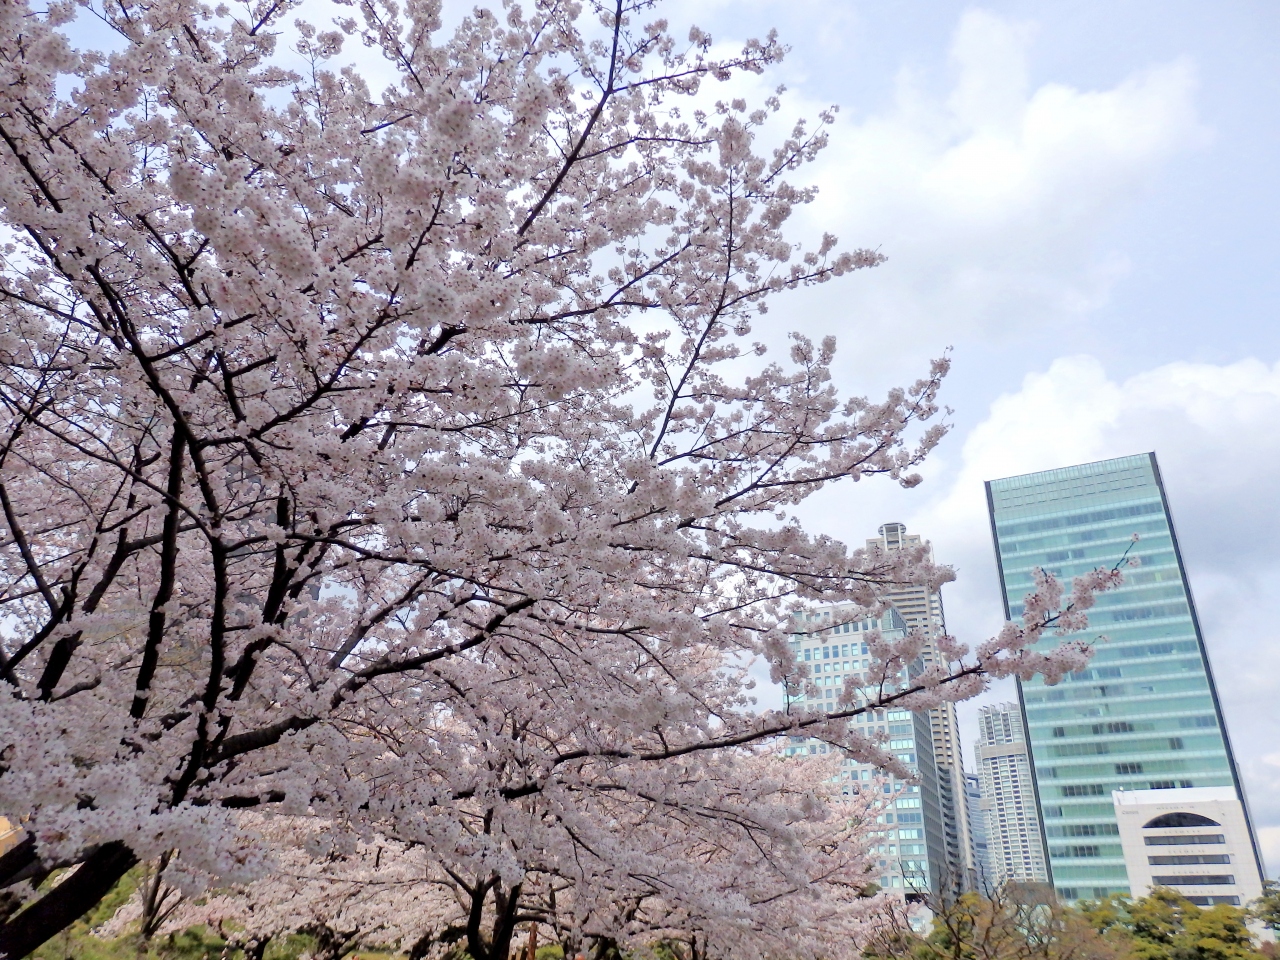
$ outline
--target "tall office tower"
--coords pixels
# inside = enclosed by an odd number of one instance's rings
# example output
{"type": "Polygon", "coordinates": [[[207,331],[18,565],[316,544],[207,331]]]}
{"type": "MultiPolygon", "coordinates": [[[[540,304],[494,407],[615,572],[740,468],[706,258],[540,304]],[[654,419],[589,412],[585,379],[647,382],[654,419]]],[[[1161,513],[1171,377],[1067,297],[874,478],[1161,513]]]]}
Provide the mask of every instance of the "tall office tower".
{"type": "MultiPolygon", "coordinates": [[[[918,783],[904,783],[870,765],[844,759],[838,775],[846,795],[869,790],[883,790],[887,806],[880,817],[882,835],[877,850],[881,872],[876,881],[883,889],[908,895],[940,890],[950,875],[939,800],[937,770],[932,751],[932,738],[927,714],[913,714],[904,710],[880,709],[851,721],[860,731],[887,735],[886,747],[915,774],[918,783]]],[[[857,608],[834,606],[807,614],[791,622],[792,648],[796,658],[810,667],[812,688],[788,691],[788,701],[831,712],[847,676],[865,679],[870,665],[869,648],[862,638],[873,628],[889,639],[901,639],[907,632],[906,622],[891,607],[879,621],[853,621],[857,608]]],[[[788,756],[826,753],[830,747],[810,738],[790,737],[783,752],[788,756]]]]}
{"type": "MultiPolygon", "coordinates": [[[[987,495],[1007,614],[1013,620],[1031,587],[1033,568],[1044,567],[1066,581],[1091,569],[1115,565],[1130,547],[1138,566],[1126,569],[1124,585],[1099,597],[1083,640],[1105,635],[1089,667],[1050,688],[1039,678],[1019,685],[1032,754],[1053,882],[1063,899],[1094,898],[1113,893],[1140,893],[1141,882],[1128,872],[1112,792],[1147,791],[1163,793],[1189,788],[1186,802],[1193,803],[1200,788],[1228,788],[1238,806],[1249,862],[1232,862],[1232,872],[1193,867],[1194,850],[1175,866],[1162,867],[1161,882],[1194,897],[1212,896],[1198,880],[1262,873],[1261,860],[1223,720],[1200,628],[1154,454],[1144,454],[987,482],[987,495]]],[[[1050,636],[1041,647],[1059,642],[1050,636]]]]}
{"type": "Polygon", "coordinates": [[[965,772],[965,807],[970,840],[971,888],[980,891],[984,891],[995,885],[994,876],[989,857],[989,839],[988,814],[983,806],[979,775],[965,772]]]}
{"type": "Polygon", "coordinates": [[[995,888],[1009,881],[1047,883],[1048,875],[1027,742],[1019,706],[1013,702],[979,708],[979,738],[975,745],[975,756],[980,784],[981,810],[986,819],[988,859],[987,884],[995,888]]]}
{"type": "MultiPolygon", "coordinates": [[[[947,703],[928,712],[934,758],[938,768],[938,784],[947,854],[946,875],[954,893],[962,893],[973,873],[968,817],[965,810],[964,775],[962,753],[954,704],[947,703]]],[[[889,593],[887,598],[899,612],[910,629],[922,629],[930,638],[946,633],[941,595],[923,586],[915,586],[889,593]]],[[[866,541],[868,550],[894,551],[905,548],[931,547],[918,534],[908,534],[904,524],[887,522],[879,528],[879,536],[866,541]]],[[[922,661],[928,666],[939,658],[936,647],[931,641],[922,652],[922,661]]]]}

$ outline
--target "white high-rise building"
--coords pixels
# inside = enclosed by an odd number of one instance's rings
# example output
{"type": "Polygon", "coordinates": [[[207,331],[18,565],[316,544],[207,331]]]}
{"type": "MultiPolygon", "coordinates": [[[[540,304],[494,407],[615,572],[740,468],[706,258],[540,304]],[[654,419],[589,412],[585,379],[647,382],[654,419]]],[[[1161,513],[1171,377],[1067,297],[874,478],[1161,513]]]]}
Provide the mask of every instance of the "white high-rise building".
{"type": "MultiPolygon", "coordinates": [[[[954,891],[958,893],[971,883],[976,873],[965,803],[965,775],[955,707],[951,702],[927,712],[938,774],[938,789],[946,848],[946,874],[954,891]]],[[[890,592],[887,597],[910,629],[922,629],[931,638],[944,634],[946,629],[941,595],[922,585],[890,592]]],[[[931,552],[931,546],[917,534],[908,534],[905,525],[895,522],[881,525],[878,537],[866,540],[867,549],[891,552],[906,548],[924,547],[931,552]]],[[[927,667],[940,659],[934,642],[926,644],[921,658],[927,667]]]]}
{"type": "Polygon", "coordinates": [[[979,708],[979,738],[974,747],[980,785],[982,811],[986,819],[988,852],[991,873],[986,882],[996,887],[1008,881],[1048,883],[1045,851],[1021,710],[1015,702],[979,708]]]}

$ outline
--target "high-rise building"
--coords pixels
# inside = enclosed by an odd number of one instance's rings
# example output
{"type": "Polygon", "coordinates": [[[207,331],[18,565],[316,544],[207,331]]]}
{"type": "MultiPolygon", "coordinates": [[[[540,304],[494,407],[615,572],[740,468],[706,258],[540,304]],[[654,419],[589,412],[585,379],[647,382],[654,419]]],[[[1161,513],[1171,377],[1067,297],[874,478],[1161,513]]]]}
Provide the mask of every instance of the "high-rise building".
{"type": "Polygon", "coordinates": [[[995,875],[990,864],[988,815],[982,804],[980,779],[977,774],[965,772],[965,806],[970,842],[970,858],[971,868],[970,887],[981,892],[996,886],[995,875]]]}
{"type": "MultiPolygon", "coordinates": [[[[940,890],[949,875],[929,717],[902,710],[878,709],[850,721],[860,732],[885,735],[887,749],[912,771],[914,782],[900,781],[869,764],[843,759],[839,774],[844,794],[883,790],[887,806],[878,819],[883,825],[877,851],[881,873],[875,880],[883,889],[908,895],[940,890]]],[[[851,676],[865,681],[871,664],[865,633],[877,628],[886,639],[901,639],[908,631],[904,620],[892,607],[878,621],[856,620],[857,608],[833,606],[806,614],[791,623],[792,648],[798,660],[811,668],[811,688],[788,690],[788,703],[802,703],[813,709],[832,711],[847,678],[851,676]]],[[[787,756],[827,753],[829,747],[812,738],[790,737],[783,751],[787,756]]]]}
{"type": "Polygon", "coordinates": [[[975,760],[978,770],[981,809],[987,833],[987,884],[996,888],[1007,882],[1047,883],[1048,874],[1029,756],[1020,707],[1014,702],[980,707],[979,715],[979,738],[975,744],[975,760]]]}
{"type": "MultiPolygon", "coordinates": [[[[1127,868],[1112,792],[1146,791],[1159,792],[1216,787],[1230,789],[1247,835],[1248,862],[1233,862],[1231,875],[1264,874],[1230,745],[1155,455],[1144,454],[987,482],[987,496],[1007,615],[1014,620],[1038,566],[1069,582],[1073,576],[1118,563],[1128,550],[1138,566],[1126,568],[1124,585],[1099,597],[1083,640],[1105,635],[1089,666],[1052,687],[1038,678],[1019,684],[1048,852],[1051,879],[1062,897],[1069,900],[1138,892],[1127,868]]],[[[1166,886],[1191,889],[1177,877],[1202,878],[1208,871],[1180,865],[1160,874],[1166,886]]],[[[1059,638],[1046,636],[1041,647],[1057,644],[1059,638]]]]}
{"type": "MultiPolygon", "coordinates": [[[[960,893],[974,875],[968,817],[965,810],[964,769],[955,706],[949,702],[927,712],[935,761],[938,772],[938,789],[946,848],[946,874],[953,892],[960,893]]],[[[889,592],[887,598],[902,617],[908,628],[921,630],[931,638],[944,634],[946,629],[942,601],[939,593],[920,584],[889,592]]],[[[878,530],[879,536],[866,541],[867,549],[892,552],[906,548],[932,548],[917,534],[908,534],[905,525],[894,522],[882,525],[878,530]]],[[[940,657],[932,638],[922,651],[921,661],[928,667],[940,657]]]]}

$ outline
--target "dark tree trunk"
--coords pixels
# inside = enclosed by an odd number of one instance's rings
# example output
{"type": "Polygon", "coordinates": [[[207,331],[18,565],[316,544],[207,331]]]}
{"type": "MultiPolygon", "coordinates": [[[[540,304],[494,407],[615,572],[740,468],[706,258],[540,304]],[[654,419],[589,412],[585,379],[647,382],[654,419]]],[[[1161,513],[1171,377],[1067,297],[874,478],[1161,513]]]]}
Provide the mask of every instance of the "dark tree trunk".
{"type": "Polygon", "coordinates": [[[21,841],[0,856],[0,887],[7,887],[29,879],[36,883],[41,882],[46,873],[36,854],[34,837],[28,832],[21,841]]]}
{"type": "Polygon", "coordinates": [[[437,944],[458,944],[466,940],[467,930],[463,927],[451,925],[440,931],[430,930],[422,935],[412,946],[409,951],[408,960],[424,960],[429,955],[431,948],[437,944]]]}
{"type": "Polygon", "coordinates": [[[520,899],[521,885],[517,883],[507,895],[502,892],[500,885],[495,885],[495,915],[491,952],[491,960],[509,960],[512,940],[516,930],[516,921],[520,899]]]}
{"type": "Polygon", "coordinates": [[[349,948],[355,945],[359,937],[359,931],[339,931],[325,924],[318,923],[304,928],[300,931],[315,937],[317,942],[314,954],[316,960],[341,960],[349,948]]]}
{"type": "Polygon", "coordinates": [[[100,847],[78,866],[73,874],[26,909],[12,917],[0,926],[0,957],[4,960],[19,960],[61,932],[100,901],[112,887],[138,860],[122,842],[111,842],[100,847]]]}
{"type": "Polygon", "coordinates": [[[509,960],[511,942],[515,929],[522,885],[517,884],[507,893],[503,891],[500,879],[494,877],[470,890],[471,904],[468,916],[466,933],[467,951],[472,960],[509,960]],[[483,922],[484,904],[490,890],[494,896],[494,918],[490,937],[484,937],[483,922]]]}

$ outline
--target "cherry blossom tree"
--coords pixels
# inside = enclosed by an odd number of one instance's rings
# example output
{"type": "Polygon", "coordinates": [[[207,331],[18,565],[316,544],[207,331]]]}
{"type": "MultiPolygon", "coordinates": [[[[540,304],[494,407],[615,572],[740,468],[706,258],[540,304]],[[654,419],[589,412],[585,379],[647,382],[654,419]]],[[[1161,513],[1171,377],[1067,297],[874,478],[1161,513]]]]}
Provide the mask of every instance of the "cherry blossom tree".
{"type": "MultiPolygon", "coordinates": [[[[182,903],[166,920],[161,932],[175,933],[198,924],[217,931],[249,956],[261,957],[274,941],[299,932],[311,936],[315,945],[310,954],[317,960],[338,960],[353,949],[413,942],[424,933],[464,921],[448,892],[427,880],[429,865],[422,849],[414,850],[387,840],[357,843],[353,849],[342,850],[328,834],[330,825],[315,818],[282,817],[259,822],[260,831],[271,843],[275,861],[272,873],[254,881],[182,903]]],[[[118,929],[139,912],[138,896],[113,918],[118,929]]]]}
{"type": "MultiPolygon", "coordinates": [[[[258,880],[188,902],[166,919],[165,930],[173,933],[198,923],[226,931],[247,950],[262,952],[273,940],[298,931],[315,937],[317,960],[339,957],[355,947],[396,945],[413,959],[461,951],[484,960],[509,957],[518,932],[532,926],[570,955],[603,957],[644,951],[659,943],[684,945],[688,955],[704,957],[857,957],[881,905],[871,895],[869,848],[876,816],[885,805],[877,794],[840,798],[835,761],[825,757],[792,760],[737,751],[733,763],[719,766],[712,783],[679,780],[660,803],[644,803],[629,790],[623,802],[573,819],[544,816],[514,818],[495,810],[469,820],[486,838],[487,862],[378,839],[344,852],[335,845],[330,825],[315,818],[274,817],[259,824],[276,854],[273,872],[258,880]],[[518,873],[493,869],[500,855],[512,861],[518,873]]],[[[122,931],[142,913],[142,891],[116,915],[112,930],[122,931]]]]}
{"type": "MultiPolygon", "coordinates": [[[[915,467],[942,437],[937,396],[948,361],[881,401],[838,398],[830,377],[835,342],[793,338],[788,358],[771,363],[750,335],[770,296],[877,264],[874,251],[837,252],[834,237],[799,247],[784,230],[791,212],[816,194],[792,179],[823,145],[831,114],[760,146],[781,105],[714,101],[715,83],[769,68],[783,53],[773,36],[721,58],[696,28],[682,41],[643,3],[584,4],[559,0],[475,12],[446,35],[434,0],[339,0],[324,27],[301,22],[291,0],[254,0],[234,9],[186,0],[110,0],[97,7],[18,0],[0,9],[0,407],[0,604],[0,810],[23,820],[27,838],[0,858],[0,886],[27,891],[58,867],[75,871],[0,925],[0,956],[21,956],[94,904],[136,862],[180,851],[167,870],[180,885],[247,883],[269,871],[270,856],[242,815],[320,817],[353,843],[383,836],[449,858],[488,847],[464,827],[467,810],[552,809],[582,784],[657,803],[727,751],[802,731],[866,759],[890,761],[846,719],[876,705],[921,709],[976,693],[988,675],[1062,675],[1088,658],[1084,643],[1035,648],[1045,630],[1074,628],[1114,571],[1079,580],[1069,601],[1049,576],[1029,599],[1025,620],[973,650],[946,638],[942,663],[869,699],[848,692],[832,712],[757,712],[739,665],[759,657],[779,682],[804,676],[786,642],[791,611],[834,601],[874,614],[889,588],[950,578],[916,554],[872,555],[803,530],[792,510],[822,485],[879,475],[911,487],[915,467]],[[342,55],[347,43],[392,77],[380,90],[342,55]],[[77,15],[112,40],[105,52],[75,46],[77,15]]],[[[876,645],[883,676],[897,676],[921,639],[876,645]]]]}

